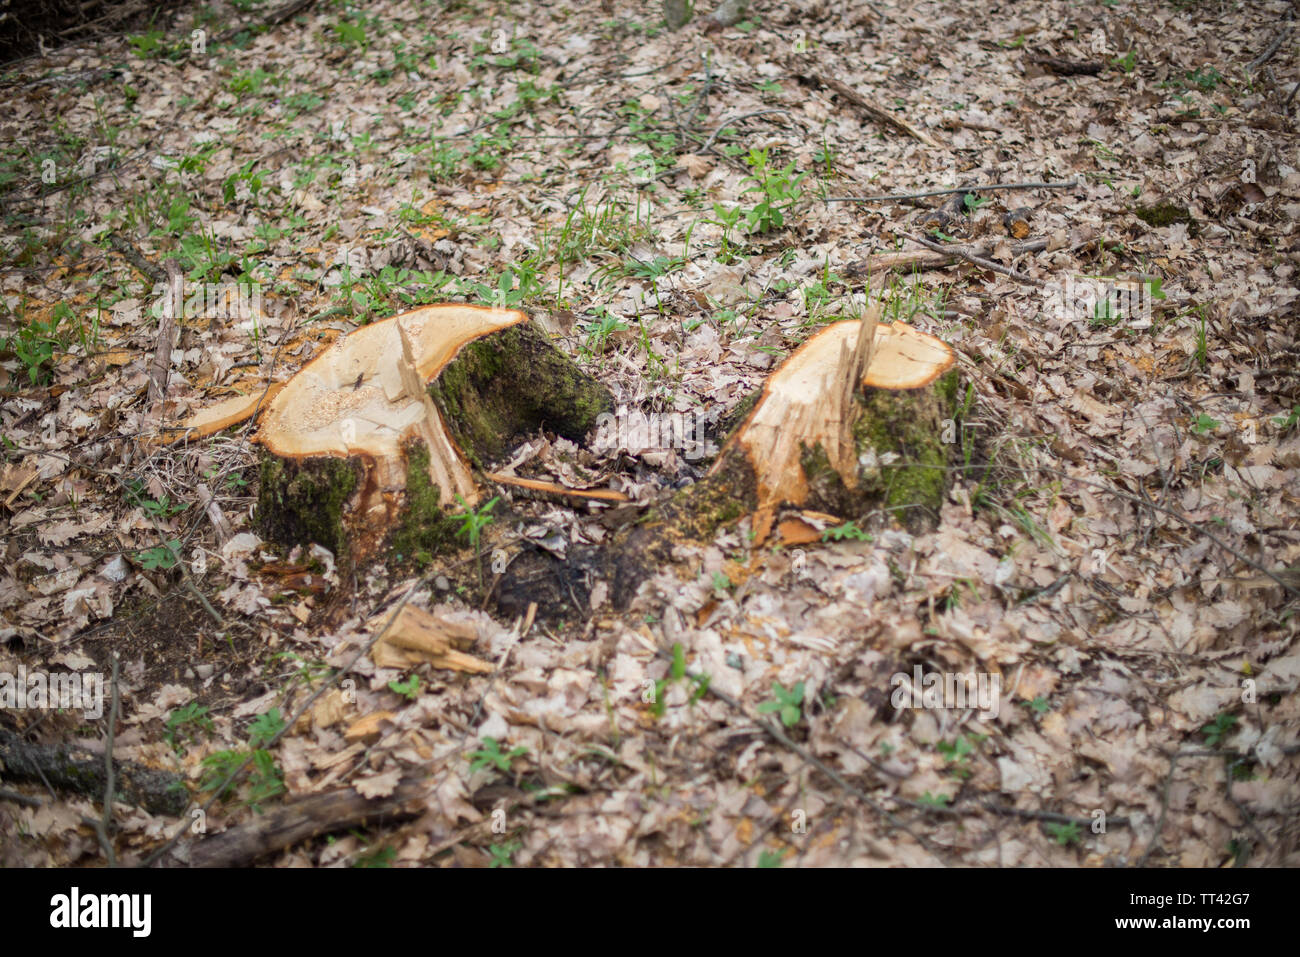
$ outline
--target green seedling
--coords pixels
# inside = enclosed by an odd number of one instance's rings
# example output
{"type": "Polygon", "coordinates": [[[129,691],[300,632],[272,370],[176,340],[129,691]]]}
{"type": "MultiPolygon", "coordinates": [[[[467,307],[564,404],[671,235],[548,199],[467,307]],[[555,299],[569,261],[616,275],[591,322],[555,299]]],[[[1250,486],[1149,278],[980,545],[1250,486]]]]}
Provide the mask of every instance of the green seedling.
{"type": "Polygon", "coordinates": [[[782,723],[787,727],[794,727],[801,719],[805,685],[801,681],[788,690],[776,682],[772,682],[772,689],[775,699],[758,705],[759,713],[769,713],[778,712],[782,723]]]}
{"type": "Polygon", "coordinates": [[[527,749],[521,746],[513,748],[508,752],[503,754],[500,750],[500,743],[495,737],[483,737],[481,748],[470,753],[470,773],[474,772],[491,765],[504,774],[510,773],[512,769],[512,764],[515,759],[528,753],[527,749]]]}

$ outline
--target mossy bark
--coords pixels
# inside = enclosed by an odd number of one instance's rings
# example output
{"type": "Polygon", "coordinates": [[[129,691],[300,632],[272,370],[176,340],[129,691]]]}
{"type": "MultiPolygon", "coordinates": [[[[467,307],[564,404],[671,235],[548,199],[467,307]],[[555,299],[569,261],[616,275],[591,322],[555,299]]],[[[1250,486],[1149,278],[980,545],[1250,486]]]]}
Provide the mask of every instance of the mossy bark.
{"type": "Polygon", "coordinates": [[[594,426],[600,414],[613,411],[613,400],[608,390],[553,347],[543,332],[530,324],[521,324],[467,344],[428,389],[459,447],[477,468],[505,453],[517,436],[543,427],[573,441],[581,441],[594,426]]]}
{"type": "Polygon", "coordinates": [[[263,535],[269,540],[289,544],[321,544],[339,557],[347,550],[347,540],[343,518],[345,508],[364,478],[365,470],[362,460],[321,457],[302,459],[283,458],[263,452],[261,459],[259,496],[256,516],[263,535]]]}

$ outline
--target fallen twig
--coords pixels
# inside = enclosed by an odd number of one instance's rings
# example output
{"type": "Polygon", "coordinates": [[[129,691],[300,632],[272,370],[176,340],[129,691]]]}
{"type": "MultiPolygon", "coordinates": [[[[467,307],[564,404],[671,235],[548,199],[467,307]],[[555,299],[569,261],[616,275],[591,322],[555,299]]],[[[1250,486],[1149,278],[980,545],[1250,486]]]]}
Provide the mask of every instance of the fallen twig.
{"type": "Polygon", "coordinates": [[[1077,185],[1077,179],[1063,182],[1027,182],[1007,184],[987,184],[947,188],[914,193],[891,194],[863,197],[827,197],[824,202],[854,202],[865,203],[917,199],[956,193],[973,193],[998,190],[1027,189],[1053,189],[1068,188],[1077,185]]]}
{"type": "Polygon", "coordinates": [[[166,282],[167,276],[164,270],[148,260],[137,247],[128,240],[115,233],[110,233],[108,238],[111,247],[116,251],[140,272],[157,283],[166,282]]]}
{"type": "Polygon", "coordinates": [[[1277,51],[1290,34],[1293,28],[1292,23],[1287,23],[1260,55],[1246,65],[1246,72],[1253,72],[1265,64],[1277,51]]]}
{"type": "Polygon", "coordinates": [[[1103,63],[1092,61],[1076,61],[1060,58],[1044,56],[1030,57],[1030,62],[1044,68],[1057,75],[1099,75],[1105,67],[1103,63]]]}
{"type": "Polygon", "coordinates": [[[1041,288],[1045,286],[1044,282],[1004,266],[989,259],[979,256],[959,247],[947,247],[918,236],[900,232],[899,235],[903,237],[935,251],[946,252],[950,250],[959,257],[978,266],[1007,276],[1021,283],[1041,288]]]}
{"type": "Polygon", "coordinates": [[[107,723],[105,746],[104,794],[101,818],[95,824],[96,835],[109,867],[117,867],[117,859],[110,835],[113,818],[115,775],[113,753],[116,724],[119,718],[120,708],[120,698],[118,680],[120,662],[116,654],[112,657],[111,690],[111,703],[107,723]]]}
{"type": "Polygon", "coordinates": [[[0,788],[0,801],[7,801],[30,807],[40,807],[44,804],[41,799],[29,796],[12,790],[0,788]]]}
{"type": "MultiPolygon", "coordinates": [[[[41,780],[55,797],[59,789],[98,799],[105,792],[105,762],[97,756],[92,757],[66,745],[46,746],[24,742],[20,736],[0,729],[0,761],[4,763],[6,776],[18,780],[41,780]]],[[[188,799],[182,780],[169,773],[120,761],[114,769],[114,791],[117,800],[144,808],[151,813],[174,815],[182,812],[188,799]]]]}
{"type": "Polygon", "coordinates": [[[256,817],[247,823],[206,838],[192,849],[190,864],[195,867],[227,867],[240,866],[299,842],[381,821],[407,819],[418,816],[423,810],[429,787],[425,774],[415,773],[401,780],[389,795],[372,798],[366,797],[353,786],[301,797],[256,817]]]}
{"type": "Polygon", "coordinates": [[[175,260],[169,259],[166,265],[168,287],[164,306],[160,319],[154,354],[148,369],[150,383],[149,396],[154,405],[159,407],[166,396],[176,324],[177,305],[183,301],[183,276],[175,260]]]}
{"type": "Polygon", "coordinates": [[[790,111],[783,109],[766,109],[729,117],[722,121],[705,142],[701,148],[701,152],[708,151],[719,134],[727,127],[748,118],[771,114],[781,114],[790,115],[790,111]]]}
{"type": "Polygon", "coordinates": [[[937,149],[942,149],[941,145],[926,133],[897,116],[873,104],[860,94],[838,79],[813,71],[807,71],[801,74],[805,79],[836,93],[876,121],[892,127],[914,138],[925,145],[937,149]]]}

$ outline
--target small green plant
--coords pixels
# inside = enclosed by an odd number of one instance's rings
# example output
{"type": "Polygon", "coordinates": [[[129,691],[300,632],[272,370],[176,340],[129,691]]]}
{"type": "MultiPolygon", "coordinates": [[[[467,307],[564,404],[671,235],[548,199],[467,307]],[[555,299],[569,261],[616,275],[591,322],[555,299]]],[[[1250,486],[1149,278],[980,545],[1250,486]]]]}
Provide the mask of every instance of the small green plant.
{"type": "Polygon", "coordinates": [[[870,542],[874,540],[870,534],[858,528],[854,521],[850,520],[837,527],[824,529],[821,534],[822,541],[834,540],[839,541],[847,539],[870,542]]]}
{"type": "Polygon", "coordinates": [[[138,479],[128,479],[125,483],[126,488],[125,495],[129,505],[141,508],[147,514],[160,520],[165,520],[188,509],[188,503],[172,503],[166,494],[157,499],[146,496],[144,483],[138,479]]]}
{"type": "Polygon", "coordinates": [[[615,332],[626,330],[628,326],[626,322],[603,306],[599,306],[592,309],[597,318],[585,324],[583,328],[586,335],[582,351],[589,355],[602,354],[605,350],[608,339],[615,332]]]}
{"type": "Polygon", "coordinates": [[[168,45],[164,42],[165,34],[162,30],[153,29],[141,34],[126,37],[135,54],[143,58],[148,58],[156,56],[161,56],[168,52],[168,45]]]}
{"type": "Polygon", "coordinates": [[[1192,424],[1193,429],[1200,435],[1204,435],[1217,429],[1223,423],[1204,413],[1200,413],[1192,424]]]}
{"type": "Polygon", "coordinates": [[[394,847],[385,845],[372,850],[367,850],[356,857],[352,866],[358,868],[390,868],[396,857],[396,851],[394,847]]]}
{"type": "Polygon", "coordinates": [[[773,851],[765,849],[760,853],[757,866],[764,869],[771,868],[780,868],[787,853],[787,850],[773,851]]]}
{"type": "Polygon", "coordinates": [[[1109,297],[1098,298],[1094,306],[1093,313],[1089,323],[1091,328],[1097,328],[1114,326],[1122,320],[1117,304],[1109,297]]]}
{"type": "Polygon", "coordinates": [[[462,512],[454,514],[453,518],[458,519],[463,523],[456,533],[458,537],[466,535],[475,554],[480,587],[482,583],[481,550],[481,533],[494,519],[490,512],[500,498],[495,496],[477,509],[469,505],[461,495],[457,494],[456,499],[462,507],[462,512]]]}
{"type": "MultiPolygon", "coordinates": [[[[662,717],[666,711],[666,691],[671,684],[687,677],[687,670],[684,647],[679,643],[674,643],[672,654],[672,662],[669,673],[665,678],[656,680],[654,684],[654,696],[650,711],[657,717],[662,717]]],[[[693,704],[699,701],[707,691],[712,677],[706,674],[689,675],[689,680],[695,685],[687,704],[693,704]]]]}
{"type": "Polygon", "coordinates": [[[936,749],[944,758],[954,776],[961,779],[969,778],[972,772],[969,765],[969,756],[975,752],[975,743],[982,740],[983,736],[975,736],[961,735],[952,742],[940,742],[936,745],[936,749]]]}
{"type": "Polygon", "coordinates": [[[34,320],[21,327],[11,336],[4,340],[4,348],[11,350],[26,369],[30,383],[35,386],[48,383],[51,377],[55,351],[65,346],[64,336],[58,331],[62,320],[71,313],[64,303],[59,305],[63,308],[56,307],[46,320],[34,320]]]}
{"type": "Polygon", "coordinates": [[[492,858],[489,864],[489,868],[514,867],[513,856],[523,845],[517,840],[501,845],[493,844],[488,846],[492,858]]]}
{"type": "Polygon", "coordinates": [[[366,46],[368,42],[367,33],[363,25],[344,19],[332,25],[336,41],[346,46],[366,46]]]}
{"type": "Polygon", "coordinates": [[[1065,846],[1082,843],[1082,832],[1078,822],[1047,822],[1044,826],[1047,833],[1058,845],[1065,846]]]}
{"type": "MultiPolygon", "coordinates": [[[[285,792],[282,772],[269,752],[259,749],[251,752],[252,761],[243,803],[259,813],[261,804],[285,792]]],[[[234,782],[225,783],[251,754],[241,750],[223,750],[203,758],[204,771],[200,781],[200,790],[213,791],[226,784],[219,796],[224,800],[234,796],[234,782]]]]}
{"type": "MultiPolygon", "coordinates": [[[[301,682],[309,687],[313,687],[316,681],[331,674],[333,669],[323,661],[305,658],[294,652],[278,652],[271,656],[272,661],[289,665],[293,669],[289,674],[289,681],[294,682],[301,682]]],[[[314,572],[323,570],[323,566],[314,562],[308,567],[314,572]]]]}
{"type": "Polygon", "coordinates": [[[1281,431],[1286,432],[1296,427],[1300,422],[1300,404],[1296,404],[1289,414],[1276,416],[1272,421],[1281,431]]]}
{"type": "Polygon", "coordinates": [[[470,753],[471,764],[469,769],[471,773],[491,765],[501,772],[507,774],[511,772],[513,760],[527,754],[527,749],[521,746],[513,748],[508,752],[503,754],[500,750],[500,743],[495,737],[485,737],[481,739],[482,747],[470,753]]]}
{"type": "Polygon", "coordinates": [[[1204,92],[1212,91],[1224,77],[1212,66],[1205,66],[1186,74],[1186,80],[1200,88],[1204,92]]]}
{"type": "Polygon", "coordinates": [[[1201,369],[1205,369],[1208,363],[1208,343],[1207,324],[1203,312],[1196,331],[1196,344],[1194,354],[1194,358],[1197,364],[1201,369]]]}
{"type": "Polygon", "coordinates": [[[732,244],[735,239],[735,234],[746,212],[739,206],[728,208],[719,203],[713,202],[714,218],[705,220],[708,224],[720,226],[722,231],[718,261],[725,264],[733,262],[738,254],[739,242],[734,249],[732,244]]]}
{"type": "Polygon", "coordinates": [[[802,705],[804,697],[804,682],[800,682],[788,690],[775,681],[772,685],[774,699],[759,705],[758,709],[759,713],[769,713],[778,712],[782,723],[787,727],[793,727],[802,719],[802,705]]]}
{"type": "Polygon", "coordinates": [[[1112,64],[1126,73],[1131,73],[1135,69],[1136,61],[1136,49],[1131,49],[1124,55],[1113,59],[1112,64]]]}
{"type": "Polygon", "coordinates": [[[286,723],[278,707],[275,707],[257,717],[249,724],[249,743],[251,747],[256,749],[268,744],[284,731],[286,723]]]}
{"type": "Polygon", "coordinates": [[[173,568],[179,564],[180,558],[179,552],[180,546],[180,539],[172,539],[165,545],[161,545],[140,551],[136,556],[142,567],[148,570],[165,570],[173,568]]]}
{"type": "Polygon", "coordinates": [[[215,729],[207,707],[201,706],[195,701],[187,705],[173,710],[164,723],[165,730],[164,739],[171,748],[179,753],[185,744],[197,742],[199,733],[211,734],[215,729]]]}
{"type": "Polygon", "coordinates": [[[1042,696],[1037,696],[1030,701],[1025,701],[1021,702],[1022,706],[1027,708],[1039,715],[1045,714],[1051,710],[1051,706],[1047,699],[1042,696]]]}
{"type": "Polygon", "coordinates": [[[419,696],[420,690],[420,679],[417,674],[413,674],[405,681],[393,680],[388,682],[388,688],[392,691],[407,698],[409,700],[414,701],[419,696]]]}
{"type": "Polygon", "coordinates": [[[1205,738],[1208,747],[1217,748],[1223,739],[1233,731],[1237,724],[1237,717],[1226,713],[1219,713],[1212,722],[1202,727],[1201,731],[1205,738]]]}
{"type": "Polygon", "coordinates": [[[747,193],[759,193],[758,203],[745,213],[747,227],[751,233],[761,234],[784,227],[785,212],[796,203],[803,193],[797,188],[807,173],[794,173],[795,166],[793,162],[778,170],[769,169],[768,149],[750,149],[746,162],[752,173],[741,181],[752,184],[742,192],[747,193]]]}
{"type": "Polygon", "coordinates": [[[927,790],[921,797],[917,798],[917,803],[927,807],[940,808],[944,808],[950,805],[951,801],[951,797],[945,794],[933,795],[927,790]]]}

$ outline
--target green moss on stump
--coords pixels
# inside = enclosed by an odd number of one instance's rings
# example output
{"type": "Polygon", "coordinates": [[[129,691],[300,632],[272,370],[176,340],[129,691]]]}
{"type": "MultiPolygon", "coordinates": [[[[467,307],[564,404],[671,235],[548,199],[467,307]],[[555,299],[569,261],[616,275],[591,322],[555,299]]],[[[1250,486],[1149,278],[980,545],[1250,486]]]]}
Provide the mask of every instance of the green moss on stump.
{"type": "Polygon", "coordinates": [[[483,468],[487,461],[501,456],[519,436],[543,427],[580,443],[595,426],[599,414],[613,411],[613,399],[608,390],[555,348],[543,332],[528,323],[507,328],[489,337],[466,344],[430,386],[430,394],[463,452],[476,467],[483,468]]]}
{"type": "Polygon", "coordinates": [[[937,515],[946,495],[949,481],[948,464],[954,445],[945,442],[944,421],[953,417],[957,409],[958,376],[954,369],[928,388],[900,391],[869,389],[862,401],[862,412],[854,426],[854,439],[860,462],[863,456],[873,456],[878,464],[889,458],[888,464],[859,467],[860,492],[879,500],[879,507],[892,511],[903,525],[915,529],[930,523],[937,515]]]}
{"type": "Polygon", "coordinates": [[[429,479],[429,453],[424,443],[417,439],[407,443],[404,448],[407,464],[406,495],[405,508],[398,526],[392,536],[390,553],[408,560],[420,552],[432,554],[454,539],[456,522],[446,514],[441,502],[441,490],[429,479]]]}
{"type": "Polygon", "coordinates": [[[283,459],[264,452],[261,461],[261,477],[256,517],[264,536],[269,540],[291,545],[319,543],[340,558],[348,551],[343,519],[344,508],[361,481],[361,466],[358,461],[327,457],[315,457],[301,460],[283,459]]]}

